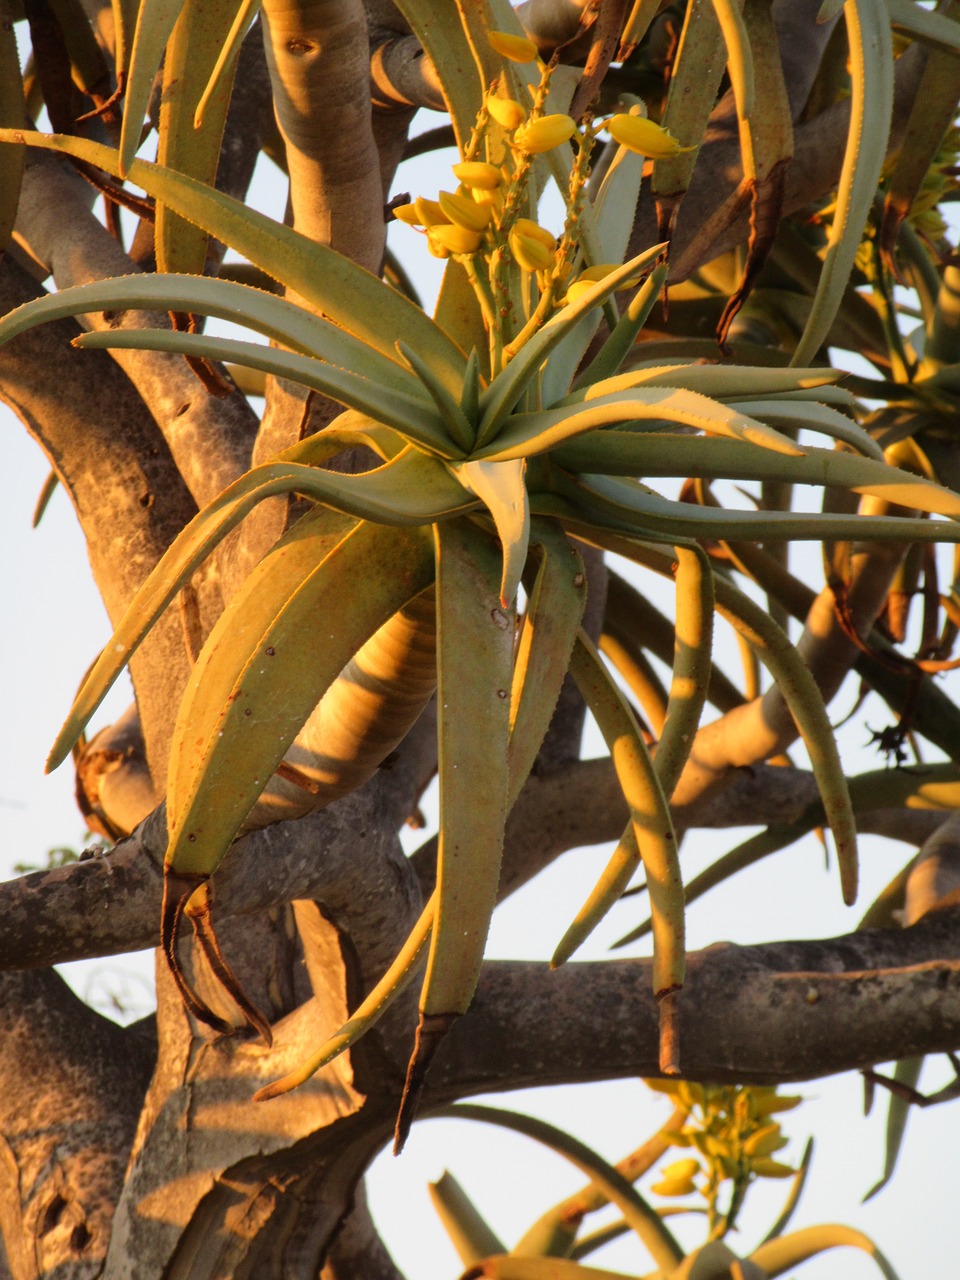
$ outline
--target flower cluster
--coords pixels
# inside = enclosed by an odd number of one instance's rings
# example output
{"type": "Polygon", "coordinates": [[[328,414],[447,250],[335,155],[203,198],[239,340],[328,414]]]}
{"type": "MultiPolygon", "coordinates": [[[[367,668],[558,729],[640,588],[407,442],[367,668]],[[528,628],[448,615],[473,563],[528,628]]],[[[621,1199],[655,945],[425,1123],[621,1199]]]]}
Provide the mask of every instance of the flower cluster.
{"type": "Polygon", "coordinates": [[[588,121],[581,130],[570,115],[544,110],[553,67],[540,65],[534,43],[519,37],[496,31],[489,42],[510,62],[538,64],[540,83],[520,92],[527,97],[527,105],[512,96],[505,76],[495,81],[488,92],[463,159],[453,166],[456,189],[440,192],[435,200],[421,196],[394,209],[395,218],[422,231],[433,256],[461,261],[479,298],[488,329],[498,331],[498,349],[508,351],[518,332],[543,323],[554,307],[567,303],[618,264],[595,264],[583,269],[577,226],[595,138],[604,129],[622,148],[657,160],[685,150],[670,133],[646,117],[642,103],[599,122],[588,121]],[[569,143],[574,149],[566,200],[566,220],[560,237],[532,219],[529,180],[534,159],[569,143]],[[524,273],[528,295],[522,302],[505,282],[505,267],[512,262],[524,273]]]}
{"type": "Polygon", "coordinates": [[[656,1195],[673,1198],[697,1193],[706,1200],[711,1235],[721,1235],[731,1228],[748,1185],[757,1178],[785,1178],[795,1176],[795,1169],[773,1158],[788,1142],[774,1116],[797,1107],[802,1099],[796,1095],[779,1095],[775,1088],[700,1085],[694,1081],[647,1080],[648,1087],[668,1095],[677,1107],[687,1112],[687,1120],[678,1132],[666,1132],[662,1135],[671,1146],[688,1149],[691,1153],[662,1167],[659,1180],[651,1189],[656,1195]],[[730,1183],[726,1211],[720,1213],[719,1197],[725,1183],[730,1183]]]}

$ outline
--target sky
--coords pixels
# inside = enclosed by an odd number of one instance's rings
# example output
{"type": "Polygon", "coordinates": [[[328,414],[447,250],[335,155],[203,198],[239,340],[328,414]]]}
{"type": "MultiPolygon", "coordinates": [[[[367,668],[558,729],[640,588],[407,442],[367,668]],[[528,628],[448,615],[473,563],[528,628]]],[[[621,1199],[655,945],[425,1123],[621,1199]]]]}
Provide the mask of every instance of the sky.
{"type": "MultiPolygon", "coordinates": [[[[43,761],[89,663],[109,637],[105,615],[91,584],[81,537],[65,495],[58,489],[38,530],[30,529],[33,508],[49,467],[19,423],[4,410],[0,416],[5,465],[0,472],[0,515],[4,717],[0,745],[0,873],[12,876],[16,863],[44,864],[49,848],[83,845],[83,823],[74,805],[69,765],[45,778],[43,761]]],[[[945,1106],[912,1113],[895,1183],[864,1207],[859,1202],[883,1169],[883,1097],[869,1118],[862,1115],[862,1086],[856,1075],[802,1084],[805,1105],[783,1118],[792,1142],[780,1158],[798,1160],[808,1133],[817,1136],[812,1172],[794,1225],[842,1221],[873,1236],[903,1277],[949,1277],[955,1269],[955,1153],[960,1145],[960,1108],[945,1106]]],[[[455,1174],[509,1245],[552,1203],[581,1185],[583,1177],[562,1160],[521,1137],[467,1122],[426,1121],[416,1124],[402,1157],[380,1156],[368,1177],[372,1206],[395,1257],[412,1280],[449,1280],[460,1268],[429,1204],[425,1185],[447,1168],[455,1174]]],[[[691,950],[721,940],[746,943],[777,938],[830,936],[852,930],[866,905],[910,854],[906,846],[868,836],[861,846],[863,888],[857,908],[842,906],[835,867],[825,871],[823,851],[811,837],[710,894],[688,911],[691,950]]],[[[537,1114],[577,1135],[614,1161],[639,1144],[669,1115],[669,1106],[636,1079],[610,1084],[528,1092],[489,1100],[537,1114]]],[[[609,846],[572,852],[496,911],[489,944],[491,957],[546,959],[609,856],[609,846]]],[[[117,1004],[138,1014],[150,1007],[152,958],[143,953],[134,960],[103,959],[65,968],[69,981],[105,1013],[117,1004]]],[[[842,730],[843,755],[850,773],[880,766],[864,726],[885,724],[882,710],[872,703],[842,730]]],[[[756,1243],[779,1212],[786,1184],[768,1182],[751,1195],[736,1249],[756,1243]]],[[[880,1274],[868,1257],[846,1250],[808,1263],[798,1274],[811,1280],[855,1280],[880,1274]]],[[[692,833],[683,852],[687,877],[742,840],[745,832],[692,833]]],[[[583,949],[582,958],[602,958],[610,944],[636,921],[637,906],[625,901],[583,949]]],[[[649,1270],[651,1262],[636,1245],[622,1240],[590,1259],[595,1265],[637,1274],[649,1270]]],[[[431,195],[448,180],[437,161],[400,174],[396,189],[431,195]]],[[[433,263],[404,227],[400,249],[429,294],[433,263]]],[[[124,708],[129,694],[120,689],[100,712],[97,725],[107,724],[124,708]]],[[[928,1064],[924,1088],[944,1084],[951,1074],[942,1061],[928,1064]]],[[[856,692],[850,683],[835,703],[836,714],[850,710],[856,692]]],[[[694,1218],[676,1227],[692,1247],[700,1223],[694,1218]]],[[[802,561],[812,585],[821,581],[818,556],[802,561]]],[[[590,754],[601,754],[597,741],[588,739],[590,754]]]]}

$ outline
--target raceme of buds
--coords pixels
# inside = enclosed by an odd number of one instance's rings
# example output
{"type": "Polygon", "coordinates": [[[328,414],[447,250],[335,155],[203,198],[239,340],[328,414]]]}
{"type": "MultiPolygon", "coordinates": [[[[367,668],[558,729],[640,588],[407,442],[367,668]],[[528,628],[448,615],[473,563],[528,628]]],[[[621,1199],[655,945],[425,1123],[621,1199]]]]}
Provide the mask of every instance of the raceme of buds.
{"type": "Polygon", "coordinates": [[[653,121],[638,115],[616,114],[607,121],[605,127],[615,141],[630,150],[654,159],[667,158],[696,148],[682,146],[669,132],[653,121]]]}
{"type": "Polygon", "coordinates": [[[577,126],[569,115],[561,114],[551,114],[526,122],[515,129],[514,142],[521,150],[533,154],[546,152],[568,141],[573,135],[577,126]]]}
{"type": "Polygon", "coordinates": [[[526,117],[526,113],[520,103],[511,98],[500,97],[495,94],[489,94],[486,99],[487,110],[492,118],[506,130],[515,130],[522,124],[526,117]]]}
{"type": "Polygon", "coordinates": [[[537,56],[537,46],[529,39],[501,31],[489,31],[488,36],[489,43],[494,50],[509,61],[524,64],[535,60],[537,56]]]}

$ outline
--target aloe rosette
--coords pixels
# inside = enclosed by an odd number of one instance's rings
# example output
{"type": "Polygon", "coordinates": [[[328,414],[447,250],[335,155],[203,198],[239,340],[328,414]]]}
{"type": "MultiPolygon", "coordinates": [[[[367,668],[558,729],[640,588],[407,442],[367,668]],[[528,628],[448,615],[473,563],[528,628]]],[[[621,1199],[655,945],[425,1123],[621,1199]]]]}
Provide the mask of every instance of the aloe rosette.
{"type": "Polygon", "coordinates": [[[820,691],[778,624],[724,579],[715,580],[699,540],[844,539],[960,541],[960,497],[885,461],[879,446],[843,411],[851,402],[829,370],[647,362],[635,341],[667,275],[659,244],[621,264],[646,155],[679,155],[684,148],[633,105],[606,123],[619,148],[601,184],[588,194],[592,141],[601,126],[577,129],[549,72],[507,58],[477,15],[460,32],[479,77],[446,86],[461,151],[455,190],[400,211],[447,263],[436,319],[360,267],[189,176],[80,139],[0,130],[0,142],[63,152],[137,183],[166,211],[226,243],[303,302],[226,280],[161,272],[80,286],[23,306],[0,322],[0,342],[56,316],[141,307],[241,321],[261,342],[163,330],[87,332],[77,345],[150,349],[221,361],[299,383],[345,406],[331,426],[235,481],[180,534],[144,585],[84,685],[49,759],[58,765],[143,637],[204,558],[264,498],[291,492],[314,506],[268,553],[219,618],[196,663],[175,726],[168,781],[163,946],[186,999],[197,1015],[221,1026],[180,974],[174,943],[182,913],[191,915],[209,960],[256,1027],[267,1030],[238,992],[215,947],[207,883],[240,832],[325,805],[365,779],[405,735],[438,686],[441,825],[437,888],[402,953],[349,1021],[301,1070],[261,1092],[266,1097],[298,1083],[365,1032],[427,956],[418,1035],[400,1128],[408,1124],[432,1047],[471,1002],[497,891],[505,819],[535,760],[566,672],[571,671],[606,737],[630,816],[609,866],[559,945],[555,963],[565,960],[604,916],[641,863],[650,887],[655,991],[662,1004],[661,1069],[679,1071],[675,1002],[684,978],[683,889],[669,806],[702,713],[715,610],[729,619],[775,674],[808,748],[837,844],[845,898],[856,894],[855,822],[820,691]],[[652,754],[629,703],[580,625],[587,586],[577,540],[622,555],[677,584],[677,625],[673,679],[659,746],[652,754]],[[731,510],[681,503],[645,481],[687,476],[813,484],[840,488],[944,519],[731,510]],[[556,236],[536,222],[536,192],[553,176],[566,200],[565,225],[556,236]],[[338,451],[365,443],[379,463],[354,476],[325,468],[338,451]],[[822,434],[833,448],[795,443],[797,426],[822,434]],[[621,314],[613,298],[626,285],[636,290],[621,314]],[[333,601],[341,601],[335,627],[324,626],[333,601]]]}

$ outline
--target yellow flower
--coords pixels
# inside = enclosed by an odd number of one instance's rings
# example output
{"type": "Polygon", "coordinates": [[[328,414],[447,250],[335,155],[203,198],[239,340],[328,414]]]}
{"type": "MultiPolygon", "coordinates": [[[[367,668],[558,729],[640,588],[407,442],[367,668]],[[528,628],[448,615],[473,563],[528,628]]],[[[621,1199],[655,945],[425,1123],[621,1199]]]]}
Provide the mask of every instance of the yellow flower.
{"type": "Polygon", "coordinates": [[[546,152],[568,141],[573,135],[576,129],[575,123],[569,115],[561,114],[550,114],[528,122],[516,128],[514,135],[514,141],[521,150],[534,154],[546,152]]]}
{"type": "Polygon", "coordinates": [[[427,228],[428,242],[432,252],[439,257],[444,257],[449,254],[468,255],[476,253],[480,246],[482,238],[479,233],[458,225],[448,223],[444,224],[436,224],[427,228]],[[447,252],[445,253],[436,252],[438,248],[447,252]]]}
{"type": "Polygon", "coordinates": [[[616,114],[608,120],[605,127],[616,142],[630,150],[655,159],[667,158],[685,152],[694,150],[694,147],[684,147],[666,130],[651,120],[638,115],[616,114]]]}
{"type": "Polygon", "coordinates": [[[535,60],[537,56],[537,46],[530,39],[499,31],[489,31],[488,40],[492,48],[502,56],[512,62],[524,64],[535,60]]]}
{"type": "Polygon", "coordinates": [[[495,94],[489,94],[486,99],[487,110],[492,118],[505,129],[514,130],[525,121],[526,114],[521,104],[512,98],[500,97],[495,94]]]}
{"type": "Polygon", "coordinates": [[[671,1178],[665,1179],[653,1185],[650,1190],[663,1197],[678,1197],[690,1194],[696,1191],[696,1185],[691,1177],[684,1178],[671,1178]]]}
{"type": "Polygon", "coordinates": [[[423,225],[415,203],[409,203],[393,207],[393,211],[394,217],[398,220],[409,225],[418,226],[423,225]]]}
{"type": "Polygon", "coordinates": [[[492,213],[491,207],[478,204],[471,197],[442,191],[439,194],[439,207],[450,222],[474,232],[483,232],[489,223],[492,213]]]}
{"type": "Polygon", "coordinates": [[[551,233],[530,219],[520,218],[510,232],[508,238],[509,245],[514,258],[524,271],[533,272],[545,270],[552,266],[557,246],[557,242],[551,233]]]}
{"type": "Polygon", "coordinates": [[[453,166],[452,171],[462,185],[473,190],[495,191],[501,186],[503,179],[502,171],[495,165],[481,161],[463,161],[453,166]]]}

